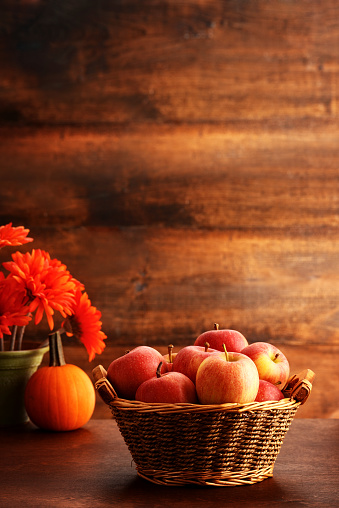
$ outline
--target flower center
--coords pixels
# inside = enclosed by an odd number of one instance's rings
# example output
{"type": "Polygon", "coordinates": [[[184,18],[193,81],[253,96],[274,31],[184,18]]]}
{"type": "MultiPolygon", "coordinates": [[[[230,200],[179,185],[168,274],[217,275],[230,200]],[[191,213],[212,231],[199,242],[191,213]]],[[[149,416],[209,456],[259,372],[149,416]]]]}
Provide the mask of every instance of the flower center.
{"type": "Polygon", "coordinates": [[[65,327],[66,332],[71,333],[77,338],[80,339],[82,336],[82,331],[81,324],[78,319],[74,316],[69,316],[66,320],[64,324],[64,329],[65,327]]]}

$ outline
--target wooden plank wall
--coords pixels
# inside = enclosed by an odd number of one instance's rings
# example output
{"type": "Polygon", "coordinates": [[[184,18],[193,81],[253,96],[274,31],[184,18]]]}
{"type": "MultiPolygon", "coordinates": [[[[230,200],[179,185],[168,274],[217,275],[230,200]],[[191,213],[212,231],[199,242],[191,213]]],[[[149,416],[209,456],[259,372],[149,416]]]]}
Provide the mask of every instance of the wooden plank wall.
{"type": "MultiPolygon", "coordinates": [[[[303,416],[337,416],[339,408],[337,363],[339,348],[339,131],[338,112],[339,74],[339,6],[336,1],[172,0],[70,0],[66,3],[53,0],[2,0],[0,22],[0,222],[29,227],[37,248],[45,249],[68,266],[69,270],[84,283],[93,303],[102,311],[103,329],[108,336],[104,358],[107,365],[120,348],[144,344],[164,346],[171,342],[178,346],[187,345],[217,320],[221,326],[240,330],[250,341],[267,340],[289,351],[292,367],[312,367],[317,372],[317,393],[303,416]]],[[[90,371],[85,362],[79,353],[78,362],[90,371]]],[[[8,259],[2,250],[0,261],[8,259]]]]}

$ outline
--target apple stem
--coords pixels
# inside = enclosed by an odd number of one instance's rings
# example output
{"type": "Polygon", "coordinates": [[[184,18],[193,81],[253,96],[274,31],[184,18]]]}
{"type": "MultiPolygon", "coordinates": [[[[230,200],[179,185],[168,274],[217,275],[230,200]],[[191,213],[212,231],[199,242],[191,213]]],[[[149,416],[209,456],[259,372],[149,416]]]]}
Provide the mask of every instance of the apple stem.
{"type": "Polygon", "coordinates": [[[225,353],[227,363],[229,360],[229,358],[227,350],[225,344],[223,344],[223,348],[225,353]]]}
{"type": "Polygon", "coordinates": [[[214,323],[214,328],[215,330],[219,330],[219,324],[218,323],[214,323]]]}
{"type": "Polygon", "coordinates": [[[173,360],[172,351],[174,347],[171,343],[169,346],[168,344],[168,351],[169,359],[169,363],[173,363],[173,360]]]}
{"type": "Polygon", "coordinates": [[[210,346],[210,345],[207,341],[204,346],[205,346],[205,352],[207,352],[210,346]]]}
{"type": "Polygon", "coordinates": [[[161,369],[163,362],[160,362],[157,368],[156,374],[157,378],[160,378],[161,376],[161,369]]]}
{"type": "Polygon", "coordinates": [[[279,353],[276,353],[274,358],[274,362],[279,356],[279,353]]]}

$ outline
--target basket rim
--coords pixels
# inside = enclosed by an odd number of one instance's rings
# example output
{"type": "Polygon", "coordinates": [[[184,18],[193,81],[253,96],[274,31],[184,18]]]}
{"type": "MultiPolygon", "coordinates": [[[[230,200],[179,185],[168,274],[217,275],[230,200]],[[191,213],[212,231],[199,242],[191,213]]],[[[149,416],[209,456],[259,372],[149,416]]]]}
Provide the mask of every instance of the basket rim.
{"type": "Polygon", "coordinates": [[[177,403],[173,404],[165,403],[149,403],[133,400],[122,399],[117,397],[108,404],[112,408],[116,408],[120,410],[142,412],[155,412],[164,414],[175,413],[187,413],[192,412],[196,413],[213,412],[228,412],[241,413],[247,411],[281,410],[288,410],[295,406],[299,406],[301,403],[291,398],[285,398],[277,401],[254,402],[241,404],[237,403],[214,404],[208,405],[188,403],[177,403]]]}
{"type": "Polygon", "coordinates": [[[107,373],[102,365],[98,365],[92,371],[95,382],[95,387],[104,402],[112,409],[114,408],[125,411],[131,411],[147,413],[154,412],[163,414],[176,413],[180,413],[226,412],[241,413],[247,411],[257,411],[288,410],[305,402],[310,394],[314,377],[314,372],[309,369],[305,369],[299,375],[295,375],[290,378],[282,391],[286,398],[276,401],[272,401],[241,403],[235,403],[213,404],[209,405],[186,403],[147,403],[139,401],[119,398],[114,388],[107,378],[107,373]]]}

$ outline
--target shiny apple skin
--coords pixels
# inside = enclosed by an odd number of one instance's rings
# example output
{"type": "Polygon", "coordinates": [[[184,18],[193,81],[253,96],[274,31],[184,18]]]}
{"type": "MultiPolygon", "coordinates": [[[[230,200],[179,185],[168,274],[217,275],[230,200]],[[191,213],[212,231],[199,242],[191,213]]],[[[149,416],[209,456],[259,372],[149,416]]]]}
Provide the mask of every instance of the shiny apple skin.
{"type": "Polygon", "coordinates": [[[282,389],[289,378],[290,368],[288,360],[281,350],[272,344],[267,342],[256,342],[251,344],[242,350],[242,354],[246,355],[253,360],[257,367],[260,379],[268,381],[282,389]]]}
{"type": "Polygon", "coordinates": [[[225,355],[215,356],[205,359],[198,368],[196,379],[196,388],[199,401],[201,404],[246,403],[255,401],[259,386],[259,377],[257,369],[253,361],[245,355],[236,352],[228,353],[228,362],[225,355]]]}
{"type": "Polygon", "coordinates": [[[161,373],[167,372],[167,368],[166,364],[163,360],[163,356],[154,348],[147,346],[138,346],[122,356],[112,361],[107,370],[107,378],[115,389],[119,397],[131,400],[135,399],[135,394],[138,388],[143,382],[152,377],[156,376],[156,371],[161,361],[163,363],[161,373]]]}
{"type": "Polygon", "coordinates": [[[135,399],[147,403],[197,403],[197,398],[195,385],[188,377],[181,373],[172,371],[164,374],[160,377],[151,378],[140,385],[136,393],[135,399]]]}
{"type": "Polygon", "coordinates": [[[255,401],[259,402],[272,401],[278,401],[284,399],[284,396],[281,390],[275,385],[267,381],[261,379],[260,381],[259,379],[259,387],[257,395],[255,401]]]}
{"type": "Polygon", "coordinates": [[[189,378],[195,383],[196,375],[198,368],[203,360],[210,356],[220,356],[222,353],[219,351],[210,348],[191,345],[193,346],[187,346],[181,349],[177,354],[173,361],[172,371],[181,372],[189,378]]]}
{"type": "Polygon", "coordinates": [[[235,330],[227,329],[215,329],[204,332],[200,335],[195,341],[194,345],[201,346],[208,342],[211,348],[221,351],[224,351],[224,343],[228,352],[241,352],[248,344],[248,342],[244,335],[239,332],[235,330]]]}

